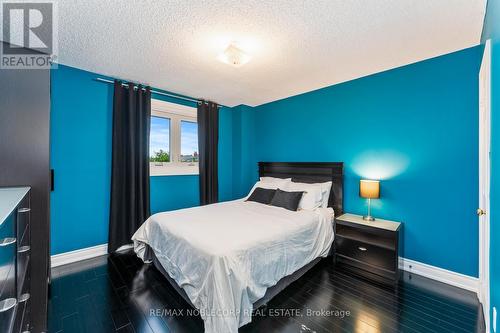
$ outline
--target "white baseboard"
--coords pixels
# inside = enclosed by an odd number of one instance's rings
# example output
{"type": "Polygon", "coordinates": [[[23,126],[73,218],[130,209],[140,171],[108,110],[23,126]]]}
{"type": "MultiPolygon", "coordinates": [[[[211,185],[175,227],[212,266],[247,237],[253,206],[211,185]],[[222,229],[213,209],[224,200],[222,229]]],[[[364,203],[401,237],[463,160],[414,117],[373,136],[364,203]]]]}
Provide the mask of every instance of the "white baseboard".
{"type": "MultiPolygon", "coordinates": [[[[102,244],[95,246],[81,249],[63,253],[51,256],[51,268],[57,267],[63,265],[100,256],[108,254],[108,248],[107,244],[102,244]]],[[[133,247],[133,244],[127,244],[129,245],[124,245],[117,249],[117,251],[121,251],[129,249],[133,247]]]]}
{"type": "Polygon", "coordinates": [[[102,244],[95,246],[81,249],[63,253],[51,256],[51,268],[57,267],[63,265],[71,263],[100,256],[107,254],[107,244],[102,244]]]}
{"type": "Polygon", "coordinates": [[[403,270],[451,285],[477,293],[479,289],[479,279],[477,278],[444,269],[401,257],[399,259],[399,268],[403,270]]]}
{"type": "MultiPolygon", "coordinates": [[[[479,289],[479,282],[478,278],[465,275],[412,260],[400,257],[399,260],[399,268],[406,271],[445,283],[454,286],[477,293],[479,289]]],[[[100,256],[107,254],[107,244],[100,245],[59,254],[51,256],[51,266],[52,268],[71,263],[100,256]]],[[[118,251],[124,250],[134,247],[131,243],[130,245],[125,245],[119,248],[118,251]]]]}

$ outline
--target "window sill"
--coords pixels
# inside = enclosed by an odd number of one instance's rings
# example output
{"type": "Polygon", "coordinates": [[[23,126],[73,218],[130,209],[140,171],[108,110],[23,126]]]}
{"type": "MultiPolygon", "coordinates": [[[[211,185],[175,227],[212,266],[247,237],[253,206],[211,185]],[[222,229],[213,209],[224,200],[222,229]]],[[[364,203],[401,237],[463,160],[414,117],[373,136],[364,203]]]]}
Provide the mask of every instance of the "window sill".
{"type": "Polygon", "coordinates": [[[150,175],[151,177],[160,176],[169,176],[192,175],[199,175],[199,169],[198,165],[194,165],[192,166],[169,166],[167,167],[163,166],[155,167],[151,166],[150,169],[150,175]]]}

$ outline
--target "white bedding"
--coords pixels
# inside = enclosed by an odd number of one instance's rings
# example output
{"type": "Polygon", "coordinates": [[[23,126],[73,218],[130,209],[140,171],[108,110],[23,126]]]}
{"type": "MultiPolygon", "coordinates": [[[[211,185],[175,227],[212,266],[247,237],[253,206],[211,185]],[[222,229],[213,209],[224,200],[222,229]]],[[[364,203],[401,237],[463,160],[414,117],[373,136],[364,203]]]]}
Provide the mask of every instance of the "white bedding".
{"type": "Polygon", "coordinates": [[[319,256],[327,256],[334,238],[332,224],[333,212],[331,208],[319,208],[314,211],[303,211],[293,212],[281,208],[240,200],[155,214],[144,223],[133,236],[135,253],[143,260],[147,244],[151,247],[162,266],[167,272],[185,291],[191,301],[198,309],[205,325],[205,332],[212,333],[237,332],[238,328],[251,322],[252,304],[264,296],[267,289],[275,284],[282,278],[294,272],[319,256]]]}

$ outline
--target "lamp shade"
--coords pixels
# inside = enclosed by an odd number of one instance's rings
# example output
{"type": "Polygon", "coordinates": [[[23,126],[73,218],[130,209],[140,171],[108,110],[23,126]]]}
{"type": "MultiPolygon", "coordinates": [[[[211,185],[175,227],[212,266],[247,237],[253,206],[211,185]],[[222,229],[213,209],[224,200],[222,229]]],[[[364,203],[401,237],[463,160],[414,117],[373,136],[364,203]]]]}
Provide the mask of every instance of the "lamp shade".
{"type": "Polygon", "coordinates": [[[376,199],[380,198],[380,182],[377,180],[360,180],[359,196],[363,198],[372,199],[376,199]]]}

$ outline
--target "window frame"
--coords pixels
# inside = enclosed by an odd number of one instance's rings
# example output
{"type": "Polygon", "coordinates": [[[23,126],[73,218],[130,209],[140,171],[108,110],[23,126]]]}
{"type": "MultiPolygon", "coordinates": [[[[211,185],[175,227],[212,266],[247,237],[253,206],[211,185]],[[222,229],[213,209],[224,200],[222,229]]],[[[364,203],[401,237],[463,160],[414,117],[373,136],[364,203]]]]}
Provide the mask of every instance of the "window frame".
{"type": "Polygon", "coordinates": [[[170,120],[169,139],[169,152],[170,162],[150,162],[150,176],[186,175],[199,175],[199,166],[198,162],[180,162],[181,150],[181,121],[187,121],[197,123],[197,109],[193,107],[177,104],[156,99],[151,99],[151,116],[166,118],[170,120]]]}

